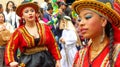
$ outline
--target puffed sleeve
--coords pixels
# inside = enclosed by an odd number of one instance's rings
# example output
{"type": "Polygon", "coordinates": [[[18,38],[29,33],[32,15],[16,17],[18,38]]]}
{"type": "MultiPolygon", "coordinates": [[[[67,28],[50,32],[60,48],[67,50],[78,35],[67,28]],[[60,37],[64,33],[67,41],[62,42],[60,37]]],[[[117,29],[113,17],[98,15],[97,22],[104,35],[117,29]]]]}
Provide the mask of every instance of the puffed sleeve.
{"type": "Polygon", "coordinates": [[[15,53],[18,47],[19,43],[18,44],[19,38],[19,34],[17,30],[12,34],[12,35],[6,46],[5,53],[5,61],[6,65],[9,65],[9,63],[15,61],[14,56],[15,53]]]}
{"type": "Polygon", "coordinates": [[[53,34],[50,29],[46,24],[45,27],[46,33],[45,31],[46,39],[46,45],[48,48],[48,50],[52,55],[55,59],[56,60],[62,59],[61,58],[60,52],[58,46],[58,45],[55,39],[53,34]]]}

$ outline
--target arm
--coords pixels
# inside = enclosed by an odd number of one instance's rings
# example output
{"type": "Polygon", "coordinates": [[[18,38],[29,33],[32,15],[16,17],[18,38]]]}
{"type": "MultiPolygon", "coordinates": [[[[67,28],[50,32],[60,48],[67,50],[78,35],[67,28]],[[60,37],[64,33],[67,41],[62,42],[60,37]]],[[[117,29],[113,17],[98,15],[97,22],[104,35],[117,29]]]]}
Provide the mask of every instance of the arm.
{"type": "Polygon", "coordinates": [[[46,33],[45,31],[46,37],[46,45],[48,48],[48,50],[52,55],[55,59],[55,60],[59,60],[61,57],[60,52],[58,48],[58,44],[57,43],[52,32],[48,26],[45,26],[46,33]]]}
{"type": "Polygon", "coordinates": [[[77,42],[77,36],[75,32],[73,31],[69,31],[63,30],[62,35],[63,36],[59,39],[64,39],[65,44],[73,44],[77,42]]]}
{"type": "Polygon", "coordinates": [[[6,65],[8,65],[9,66],[11,62],[15,62],[14,55],[14,54],[16,51],[18,47],[19,43],[18,44],[19,38],[19,36],[17,35],[19,35],[17,31],[15,31],[8,42],[6,46],[5,53],[5,59],[6,65]]]}
{"type": "Polygon", "coordinates": [[[48,48],[48,50],[52,55],[56,61],[56,67],[60,67],[60,60],[61,58],[60,51],[59,51],[57,43],[54,37],[52,32],[51,32],[50,28],[46,26],[45,28],[46,32],[45,31],[46,37],[46,45],[48,48]]]}

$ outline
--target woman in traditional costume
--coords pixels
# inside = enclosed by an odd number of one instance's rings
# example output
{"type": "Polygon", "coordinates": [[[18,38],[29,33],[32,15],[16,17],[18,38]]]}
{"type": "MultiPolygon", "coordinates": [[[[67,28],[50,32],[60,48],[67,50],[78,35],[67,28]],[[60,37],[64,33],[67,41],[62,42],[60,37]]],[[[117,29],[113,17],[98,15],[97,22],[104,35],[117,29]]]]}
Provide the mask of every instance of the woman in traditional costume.
{"type": "Polygon", "coordinates": [[[110,4],[109,0],[77,0],[79,1],[75,1],[72,5],[72,7],[76,12],[79,16],[80,21],[79,24],[79,29],[81,33],[81,35],[85,38],[90,39],[86,47],[82,48],[76,55],[74,62],[73,67],[119,67],[120,65],[120,30],[118,29],[120,26],[120,16],[116,11],[112,9],[111,2],[110,4]]]}
{"type": "Polygon", "coordinates": [[[58,47],[54,37],[48,26],[42,23],[40,23],[38,22],[38,18],[36,16],[37,11],[38,13],[39,8],[37,4],[25,1],[23,1],[22,4],[17,7],[16,11],[17,15],[21,17],[20,25],[19,28],[17,28],[10,39],[10,40],[7,45],[6,47],[5,56],[6,65],[12,67],[19,67],[17,66],[26,67],[60,67],[60,62],[59,60],[61,59],[61,55],[60,55],[58,47]],[[19,59],[18,60],[19,62],[16,61],[14,57],[15,53],[18,48],[20,49],[21,54],[19,59]]]}

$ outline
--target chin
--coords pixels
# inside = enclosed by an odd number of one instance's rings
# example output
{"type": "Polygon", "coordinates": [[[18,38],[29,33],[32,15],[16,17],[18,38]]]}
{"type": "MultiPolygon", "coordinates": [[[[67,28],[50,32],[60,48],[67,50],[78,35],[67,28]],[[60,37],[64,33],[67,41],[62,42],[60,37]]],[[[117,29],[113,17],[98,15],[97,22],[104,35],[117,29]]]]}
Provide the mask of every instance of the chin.
{"type": "Polygon", "coordinates": [[[32,22],[36,20],[30,19],[29,22],[32,22]]]}
{"type": "Polygon", "coordinates": [[[82,37],[88,39],[91,37],[87,35],[83,35],[82,37]]]}

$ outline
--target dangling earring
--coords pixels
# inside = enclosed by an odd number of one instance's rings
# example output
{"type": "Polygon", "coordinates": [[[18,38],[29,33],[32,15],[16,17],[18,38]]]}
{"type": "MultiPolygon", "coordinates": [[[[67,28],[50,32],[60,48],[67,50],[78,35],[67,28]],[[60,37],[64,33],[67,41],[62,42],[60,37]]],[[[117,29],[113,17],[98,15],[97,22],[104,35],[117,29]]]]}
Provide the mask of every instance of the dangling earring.
{"type": "Polygon", "coordinates": [[[104,40],[105,36],[105,29],[103,27],[103,33],[101,37],[100,42],[101,44],[104,40]]]}

